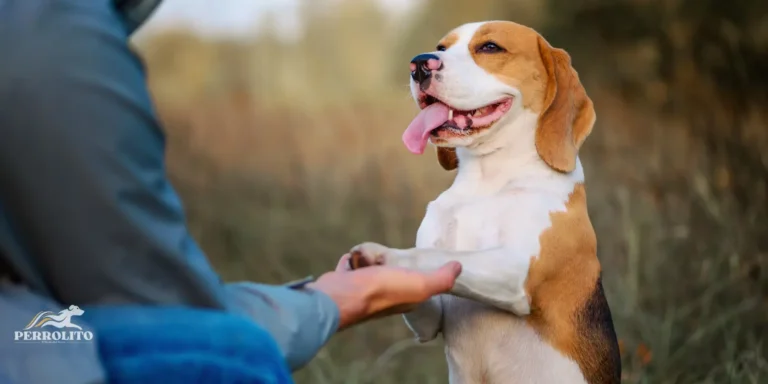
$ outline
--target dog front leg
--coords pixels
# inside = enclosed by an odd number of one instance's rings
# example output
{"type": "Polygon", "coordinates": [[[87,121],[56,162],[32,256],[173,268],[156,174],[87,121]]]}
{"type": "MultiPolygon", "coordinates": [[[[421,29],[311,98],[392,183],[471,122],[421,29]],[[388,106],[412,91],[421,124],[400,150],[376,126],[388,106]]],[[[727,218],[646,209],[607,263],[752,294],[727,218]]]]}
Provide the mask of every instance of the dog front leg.
{"type": "Polygon", "coordinates": [[[456,261],[462,263],[462,271],[450,293],[457,296],[470,299],[508,311],[520,316],[528,315],[530,311],[530,303],[529,296],[525,289],[525,284],[529,271],[531,255],[525,255],[507,248],[499,248],[477,251],[450,251],[435,249],[393,249],[374,243],[364,243],[351,249],[351,263],[354,268],[370,265],[386,265],[424,271],[434,270],[451,261],[456,261]]]}

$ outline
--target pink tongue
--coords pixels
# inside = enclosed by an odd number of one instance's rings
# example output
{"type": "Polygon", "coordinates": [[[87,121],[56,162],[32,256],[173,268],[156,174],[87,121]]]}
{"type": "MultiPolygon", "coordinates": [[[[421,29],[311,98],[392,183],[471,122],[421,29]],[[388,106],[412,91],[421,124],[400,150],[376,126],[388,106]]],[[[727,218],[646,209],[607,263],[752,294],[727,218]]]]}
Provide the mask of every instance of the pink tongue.
{"type": "Polygon", "coordinates": [[[448,121],[449,109],[447,106],[441,103],[434,103],[423,109],[413,120],[403,134],[402,139],[408,150],[415,154],[422,154],[427,144],[429,135],[431,131],[439,127],[448,121]]]}

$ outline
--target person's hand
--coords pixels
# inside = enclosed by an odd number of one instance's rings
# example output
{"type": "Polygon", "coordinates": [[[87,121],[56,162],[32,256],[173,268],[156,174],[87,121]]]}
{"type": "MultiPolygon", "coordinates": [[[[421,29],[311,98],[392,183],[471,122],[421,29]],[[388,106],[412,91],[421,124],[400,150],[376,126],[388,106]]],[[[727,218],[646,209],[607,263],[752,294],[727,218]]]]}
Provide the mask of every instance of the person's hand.
{"type": "Polygon", "coordinates": [[[417,305],[435,295],[448,292],[453,287],[455,280],[461,272],[461,265],[456,262],[451,262],[432,272],[423,272],[384,266],[373,266],[352,271],[349,267],[350,254],[345,254],[340,260],[335,271],[324,274],[315,282],[307,286],[327,294],[338,305],[340,312],[340,330],[367,320],[394,314],[407,312],[417,305]]]}

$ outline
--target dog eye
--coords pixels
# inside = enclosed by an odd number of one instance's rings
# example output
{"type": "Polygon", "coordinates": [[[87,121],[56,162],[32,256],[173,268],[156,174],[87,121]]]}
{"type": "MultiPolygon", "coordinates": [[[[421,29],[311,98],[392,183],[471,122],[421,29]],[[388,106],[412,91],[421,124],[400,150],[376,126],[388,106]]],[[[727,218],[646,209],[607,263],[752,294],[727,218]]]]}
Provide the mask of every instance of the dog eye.
{"type": "Polygon", "coordinates": [[[437,51],[445,51],[447,48],[443,45],[438,45],[436,48],[437,51]]]}
{"type": "Polygon", "coordinates": [[[477,52],[490,53],[495,53],[504,51],[504,49],[500,47],[496,44],[492,42],[487,42],[483,44],[477,49],[477,52]]]}

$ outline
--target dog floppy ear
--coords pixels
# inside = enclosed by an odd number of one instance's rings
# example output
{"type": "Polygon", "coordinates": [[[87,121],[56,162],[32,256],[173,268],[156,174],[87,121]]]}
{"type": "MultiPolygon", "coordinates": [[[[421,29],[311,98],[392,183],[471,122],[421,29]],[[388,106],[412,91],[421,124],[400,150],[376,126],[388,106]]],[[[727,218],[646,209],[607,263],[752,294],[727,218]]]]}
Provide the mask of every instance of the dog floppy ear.
{"type": "Polygon", "coordinates": [[[458,166],[458,159],[455,148],[441,147],[436,147],[438,161],[443,168],[448,171],[456,169],[458,166]]]}
{"type": "Polygon", "coordinates": [[[539,52],[547,74],[547,81],[543,106],[536,134],[535,143],[538,154],[550,167],[561,172],[570,172],[575,169],[578,150],[592,130],[596,117],[595,111],[592,103],[579,79],[578,75],[571,65],[571,58],[564,50],[551,47],[540,35],[538,41],[539,52]]]}

